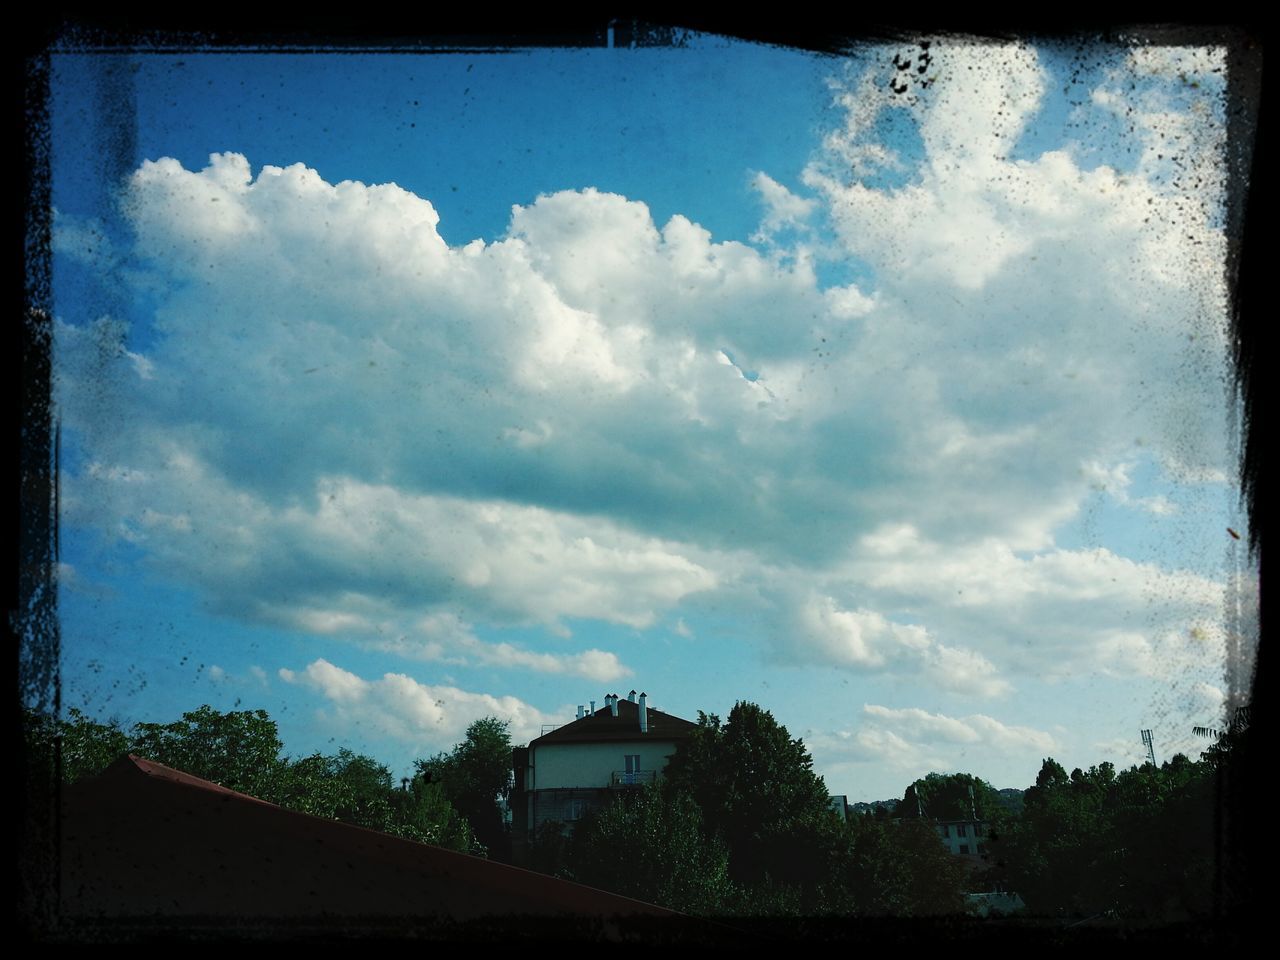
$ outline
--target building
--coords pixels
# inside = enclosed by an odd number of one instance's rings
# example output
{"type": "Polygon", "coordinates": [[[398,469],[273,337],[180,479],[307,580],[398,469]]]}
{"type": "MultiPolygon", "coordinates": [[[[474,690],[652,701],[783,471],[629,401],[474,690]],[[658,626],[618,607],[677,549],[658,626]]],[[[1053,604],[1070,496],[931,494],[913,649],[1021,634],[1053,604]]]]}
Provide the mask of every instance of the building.
{"type": "Polygon", "coordinates": [[[987,824],[974,818],[964,820],[935,820],[935,827],[944,844],[952,855],[980,858],[986,851],[987,824]]]}
{"type": "Polygon", "coordinates": [[[513,856],[519,857],[523,847],[548,821],[571,825],[592,809],[601,805],[618,792],[654,782],[678,747],[697,726],[690,721],[647,707],[647,694],[632,691],[624,701],[615,694],[605,695],[603,708],[579,706],[576,720],[551,730],[513,753],[514,785],[511,796],[513,856]]]}

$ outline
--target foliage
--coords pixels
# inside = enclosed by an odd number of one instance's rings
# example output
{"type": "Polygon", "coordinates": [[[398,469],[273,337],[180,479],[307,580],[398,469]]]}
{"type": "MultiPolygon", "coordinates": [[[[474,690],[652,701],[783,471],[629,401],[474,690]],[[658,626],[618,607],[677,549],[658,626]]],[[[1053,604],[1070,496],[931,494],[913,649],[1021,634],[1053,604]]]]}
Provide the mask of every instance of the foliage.
{"type": "Polygon", "coordinates": [[[998,792],[987,782],[969,774],[958,773],[946,775],[931,772],[924,778],[917,780],[907,788],[896,809],[903,818],[922,817],[939,820],[970,820],[976,812],[976,819],[1000,827],[1011,818],[998,792]]]}
{"type": "Polygon", "coordinates": [[[83,778],[96,775],[129,750],[129,738],[116,722],[101,723],[91,719],[75,708],[71,708],[66,718],[60,720],[30,711],[24,711],[24,733],[29,769],[51,771],[59,760],[62,783],[71,783],[83,778]]]}
{"type": "Polygon", "coordinates": [[[390,770],[370,758],[344,748],[335,756],[314,755],[285,764],[277,781],[274,799],[283,806],[302,812],[389,833],[394,813],[391,801],[392,781],[390,770]]]}
{"type": "Polygon", "coordinates": [[[527,851],[529,869],[545,874],[569,879],[573,879],[573,871],[569,862],[570,852],[570,838],[562,821],[548,820],[540,824],[534,834],[527,851]]]}
{"type": "Polygon", "coordinates": [[[505,805],[512,786],[512,750],[508,722],[491,716],[474,722],[468,727],[464,740],[448,753],[441,753],[415,764],[419,775],[431,783],[439,784],[446,798],[470,823],[479,845],[502,860],[509,858],[509,839],[504,815],[505,805]]]}
{"type": "Polygon", "coordinates": [[[1026,791],[1023,816],[999,844],[1000,877],[1022,895],[1032,913],[1068,916],[1091,916],[1100,914],[1165,921],[1182,920],[1204,915],[1211,909],[1214,866],[1214,784],[1211,766],[1177,755],[1158,768],[1147,763],[1118,773],[1106,762],[1085,771],[1077,768],[1069,775],[1052,759],[1045,760],[1035,785],[1026,791]]]}
{"type": "Polygon", "coordinates": [[[469,827],[448,801],[439,785],[425,783],[419,777],[401,789],[394,788],[390,770],[372,759],[343,748],[334,757],[317,754],[283,765],[277,788],[276,802],[288,808],[417,841],[466,852],[472,848],[474,840],[469,827]]]}
{"type": "Polygon", "coordinates": [[[703,834],[701,813],[691,798],[660,782],[619,797],[581,822],[573,835],[568,858],[574,880],[684,912],[702,914],[722,912],[726,907],[731,886],[728,875],[728,852],[722,843],[703,834]]]}
{"type": "Polygon", "coordinates": [[[410,839],[462,852],[472,852],[478,845],[469,823],[450,803],[440,785],[426,782],[421,778],[415,778],[405,790],[393,792],[392,796],[396,817],[389,832],[410,839]]]}
{"type": "Polygon", "coordinates": [[[700,713],[698,726],[670,762],[665,775],[673,788],[690,796],[701,812],[707,833],[723,842],[729,851],[729,873],[735,883],[753,885],[766,879],[813,888],[827,876],[830,825],[835,819],[829,808],[829,795],[823,780],[812,771],[812,760],[800,739],[793,740],[769,712],[752,703],[738,702],[723,725],[717,716],[700,713]]]}
{"type": "Polygon", "coordinates": [[[961,913],[966,871],[961,860],[948,852],[932,825],[919,819],[890,821],[872,816],[854,818],[850,823],[853,845],[852,855],[845,860],[845,884],[851,909],[859,916],[930,916],[961,913]]]}
{"type": "Polygon", "coordinates": [[[169,724],[139,723],[133,728],[130,751],[139,756],[262,799],[273,799],[280,770],[280,754],[282,747],[276,725],[263,710],[222,713],[206,705],[169,724]]]}

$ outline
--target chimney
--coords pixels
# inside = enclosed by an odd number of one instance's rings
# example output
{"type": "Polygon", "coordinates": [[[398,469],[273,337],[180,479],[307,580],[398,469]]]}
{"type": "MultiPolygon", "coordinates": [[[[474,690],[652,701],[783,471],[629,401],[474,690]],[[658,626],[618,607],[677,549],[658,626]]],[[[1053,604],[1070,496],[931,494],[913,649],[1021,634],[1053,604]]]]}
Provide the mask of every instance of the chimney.
{"type": "Polygon", "coordinates": [[[633,688],[628,695],[629,702],[636,702],[637,693],[633,688]]]}
{"type": "Polygon", "coordinates": [[[615,695],[611,695],[606,698],[612,715],[614,717],[618,717],[618,697],[615,695]]]}
{"type": "Polygon", "coordinates": [[[639,724],[641,733],[647,733],[648,727],[647,717],[646,694],[642,692],[639,696],[639,724]]]}
{"type": "Polygon", "coordinates": [[[577,719],[583,719],[585,714],[584,707],[583,705],[577,705],[577,719]]]}

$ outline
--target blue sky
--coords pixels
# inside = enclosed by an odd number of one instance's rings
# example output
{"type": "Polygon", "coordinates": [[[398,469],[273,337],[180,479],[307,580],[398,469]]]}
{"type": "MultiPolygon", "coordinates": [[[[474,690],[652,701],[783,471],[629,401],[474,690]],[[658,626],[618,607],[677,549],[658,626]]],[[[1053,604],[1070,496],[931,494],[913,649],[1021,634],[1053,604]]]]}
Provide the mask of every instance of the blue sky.
{"type": "Polygon", "coordinates": [[[1000,786],[1026,786],[1046,755],[1070,766],[1140,758],[1139,728],[1153,727],[1159,752],[1197,748],[1190,727],[1216,722],[1233,694],[1223,663],[1228,598],[1257,593],[1226,527],[1242,530],[1231,448],[1221,232],[1224,58],[1213,49],[976,47],[953,40],[868,48],[846,59],[697,36],[687,48],[394,55],[55,54],[52,84],[56,400],[63,432],[60,605],[65,703],[126,722],[169,719],[200,704],[269,710],[293,755],[350,745],[403,770],[489,713],[510,719],[518,742],[608,692],[647,691],[654,706],[689,718],[755,699],[807,742],[832,792],[864,800],[893,796],[930,770],[972,772],[1000,786]]]}

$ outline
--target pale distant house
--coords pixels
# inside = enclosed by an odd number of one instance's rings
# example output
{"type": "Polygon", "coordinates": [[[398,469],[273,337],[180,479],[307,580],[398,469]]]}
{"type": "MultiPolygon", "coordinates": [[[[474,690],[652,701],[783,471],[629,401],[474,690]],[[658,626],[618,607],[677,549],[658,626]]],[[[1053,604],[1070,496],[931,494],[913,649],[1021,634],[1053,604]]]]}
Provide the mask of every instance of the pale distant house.
{"type": "Polygon", "coordinates": [[[647,706],[647,694],[632,691],[625,701],[614,694],[607,694],[600,710],[592,700],[589,707],[578,706],[578,717],[513,751],[514,785],[511,796],[513,856],[519,857],[521,848],[549,821],[571,826],[593,808],[597,808],[618,792],[636,788],[654,781],[697,724],[647,706]]]}
{"type": "Polygon", "coordinates": [[[935,827],[941,839],[951,853],[955,855],[979,858],[986,852],[987,824],[976,819],[961,820],[935,821],[935,827]]]}

